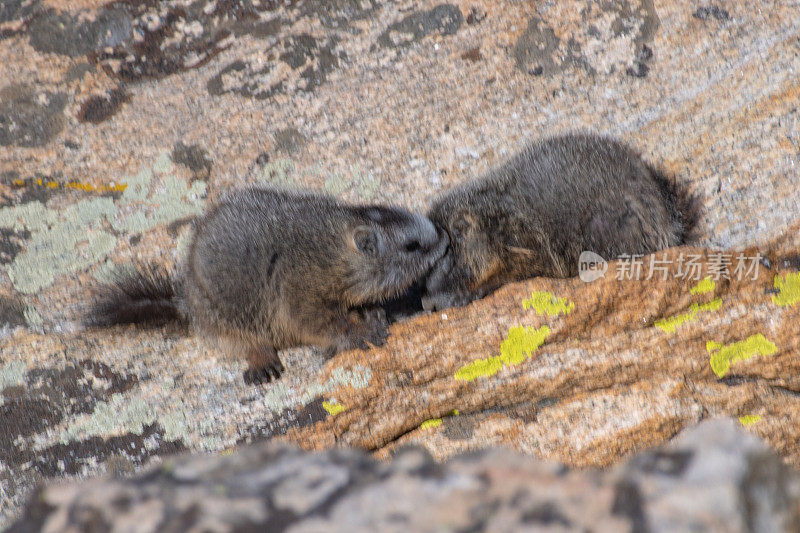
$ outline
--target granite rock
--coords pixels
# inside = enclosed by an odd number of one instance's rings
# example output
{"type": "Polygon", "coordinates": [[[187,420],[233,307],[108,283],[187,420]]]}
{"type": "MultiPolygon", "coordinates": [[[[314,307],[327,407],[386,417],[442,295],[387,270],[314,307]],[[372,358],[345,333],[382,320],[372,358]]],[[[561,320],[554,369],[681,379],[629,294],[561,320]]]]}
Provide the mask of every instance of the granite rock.
{"type": "Polygon", "coordinates": [[[421,443],[437,459],[501,444],[534,456],[578,466],[613,465],[710,415],[736,416],[790,464],[798,465],[798,271],[800,267],[800,124],[797,113],[800,21],[794,3],[782,0],[763,10],[741,0],[720,4],[670,0],[520,2],[509,0],[334,0],[163,2],[12,0],[0,5],[0,447],[0,527],[11,519],[32,487],[41,480],[133,471],[180,450],[216,452],[275,436],[317,449],[353,444],[387,458],[400,443],[421,443]],[[270,387],[247,387],[241,380],[243,362],[225,357],[217,344],[174,329],[83,331],[79,325],[94,285],[135,259],[174,267],[183,255],[193,218],[227,189],[255,184],[322,189],[348,201],[391,202],[422,210],[437,193],[503,161],[530,139],[577,128],[606,133],[628,142],[703,199],[703,222],[697,247],[677,249],[641,261],[695,259],[703,277],[629,280],[534,280],[512,285],[467,308],[401,321],[384,349],[346,353],[328,362],[308,348],[286,352],[287,375],[270,387]],[[759,272],[734,272],[738,253],[761,257],[759,272]],[[730,281],[720,274],[721,252],[732,258],[730,281]]]}

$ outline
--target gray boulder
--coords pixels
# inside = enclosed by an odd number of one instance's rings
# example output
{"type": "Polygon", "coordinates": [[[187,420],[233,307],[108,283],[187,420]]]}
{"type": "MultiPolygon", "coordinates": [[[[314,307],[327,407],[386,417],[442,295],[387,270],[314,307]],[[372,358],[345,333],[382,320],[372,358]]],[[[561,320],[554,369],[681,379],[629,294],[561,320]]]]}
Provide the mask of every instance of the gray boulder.
{"type": "Polygon", "coordinates": [[[39,489],[29,501],[23,516],[9,531],[236,531],[251,530],[304,532],[327,531],[451,531],[460,530],[515,531],[747,531],[796,531],[800,512],[800,477],[761,441],[744,431],[735,420],[713,419],[684,432],[667,445],[638,454],[612,470],[573,470],[507,450],[495,449],[457,457],[438,464],[422,448],[403,448],[388,462],[378,462],[362,451],[342,448],[313,454],[273,442],[243,447],[227,455],[189,455],[168,460],[133,477],[94,479],[81,483],[55,484],[39,489]]]}

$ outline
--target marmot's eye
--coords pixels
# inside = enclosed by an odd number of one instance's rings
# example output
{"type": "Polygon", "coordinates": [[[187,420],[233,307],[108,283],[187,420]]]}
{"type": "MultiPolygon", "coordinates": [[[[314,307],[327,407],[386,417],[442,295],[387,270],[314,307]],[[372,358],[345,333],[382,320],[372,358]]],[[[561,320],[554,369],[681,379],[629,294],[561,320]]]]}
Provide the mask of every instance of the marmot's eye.
{"type": "Polygon", "coordinates": [[[421,247],[420,243],[416,240],[413,240],[406,243],[405,248],[406,252],[414,252],[420,249],[421,247]]]}
{"type": "Polygon", "coordinates": [[[472,220],[470,216],[463,213],[458,213],[452,220],[450,224],[450,235],[454,241],[461,241],[467,233],[472,225],[472,220]]]}

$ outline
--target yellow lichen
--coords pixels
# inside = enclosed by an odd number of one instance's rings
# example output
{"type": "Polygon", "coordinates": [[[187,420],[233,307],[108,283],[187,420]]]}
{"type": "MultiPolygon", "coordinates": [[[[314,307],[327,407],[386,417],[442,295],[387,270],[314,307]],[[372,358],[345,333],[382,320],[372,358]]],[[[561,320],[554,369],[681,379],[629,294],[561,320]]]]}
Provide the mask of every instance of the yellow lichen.
{"type": "Polygon", "coordinates": [[[346,410],[345,406],[339,403],[335,403],[327,401],[323,401],[322,406],[325,411],[329,413],[329,415],[334,416],[346,410]]]}
{"type": "MultiPolygon", "coordinates": [[[[51,179],[46,181],[41,178],[38,178],[30,183],[30,185],[52,189],[56,189],[60,187],[67,189],[72,189],[81,190],[87,192],[122,192],[127,188],[127,184],[96,185],[74,181],[64,183],[60,183],[51,179]]],[[[25,180],[18,179],[13,182],[16,187],[24,187],[26,184],[25,180]]]]}
{"type": "MultiPolygon", "coordinates": [[[[442,423],[442,418],[433,418],[435,419],[430,419],[423,422],[419,427],[422,429],[434,428],[439,427],[442,423]]],[[[460,412],[456,409],[452,410],[447,416],[458,416],[460,412]]]]}
{"type": "Polygon", "coordinates": [[[559,313],[566,315],[570,313],[574,308],[574,303],[563,298],[557,297],[550,292],[542,291],[534,291],[528,299],[523,300],[523,306],[526,310],[532,308],[539,314],[546,314],[549,316],[558,316],[559,313]]]}
{"type": "Polygon", "coordinates": [[[800,302],[800,272],[796,273],[790,273],[783,277],[776,275],[774,279],[774,287],[780,291],[778,294],[772,296],[773,303],[780,306],[790,306],[800,302]]]}
{"type": "Polygon", "coordinates": [[[420,425],[420,429],[424,429],[435,428],[441,425],[442,423],[442,419],[440,418],[433,418],[435,419],[430,419],[425,421],[420,425]]]}
{"type": "Polygon", "coordinates": [[[690,293],[693,295],[703,294],[714,291],[716,286],[715,282],[709,277],[706,277],[690,289],[690,293]]]}
{"type": "Polygon", "coordinates": [[[738,418],[738,419],[742,426],[750,426],[760,421],[762,417],[759,415],[745,415],[738,418]]]}
{"type": "Polygon", "coordinates": [[[498,356],[493,356],[485,359],[478,359],[460,368],[455,374],[455,378],[460,380],[471,381],[481,376],[490,376],[496,374],[503,366],[502,359],[498,356]]]}
{"type": "Polygon", "coordinates": [[[726,345],[713,341],[708,341],[706,344],[707,351],[711,354],[710,361],[711,366],[716,375],[721,378],[727,374],[732,364],[738,361],[744,361],[749,359],[758,355],[765,356],[770,356],[777,352],[777,348],[775,344],[768,340],[761,334],[755,334],[742,341],[726,345]]]}
{"type": "Polygon", "coordinates": [[[674,333],[678,327],[687,322],[695,320],[698,313],[703,312],[716,311],[720,309],[722,302],[722,298],[717,298],[707,303],[703,304],[694,303],[689,307],[688,312],[680,314],[667,318],[657,320],[653,325],[669,333],[674,333]]]}
{"type": "Polygon", "coordinates": [[[472,381],[481,376],[491,376],[497,373],[505,366],[511,366],[521,363],[543,344],[551,329],[546,325],[536,329],[519,326],[511,328],[507,337],[501,344],[500,355],[476,360],[460,368],[455,374],[455,378],[459,380],[472,381]]]}

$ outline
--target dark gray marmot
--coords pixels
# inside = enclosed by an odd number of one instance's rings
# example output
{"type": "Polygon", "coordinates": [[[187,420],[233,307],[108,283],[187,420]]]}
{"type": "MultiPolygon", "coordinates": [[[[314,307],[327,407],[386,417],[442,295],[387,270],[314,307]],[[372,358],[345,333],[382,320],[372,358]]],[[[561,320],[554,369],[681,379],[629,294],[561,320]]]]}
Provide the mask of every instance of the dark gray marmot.
{"type": "Polygon", "coordinates": [[[330,355],[342,350],[383,344],[387,335],[387,320],[378,303],[401,293],[423,277],[447,247],[430,220],[397,207],[349,205],[320,194],[254,188],[233,193],[198,219],[189,252],[176,280],[154,267],[141,267],[101,289],[88,324],[103,326],[125,323],[161,324],[174,320],[192,324],[201,331],[233,342],[233,346],[245,354],[250,364],[244,380],[258,383],[280,377],[283,367],[276,351],[299,345],[319,345],[330,355]]]}
{"type": "Polygon", "coordinates": [[[450,247],[427,277],[423,306],[430,311],[465,304],[494,290],[505,283],[537,276],[570,277],[578,274],[578,262],[581,251],[593,251],[608,260],[624,254],[645,254],[684,243],[692,238],[699,212],[697,199],[644,162],[634,150],[609,138],[588,134],[568,134],[534,143],[512,158],[478,179],[459,185],[435,199],[428,213],[429,218],[449,235],[450,247]]]}

